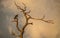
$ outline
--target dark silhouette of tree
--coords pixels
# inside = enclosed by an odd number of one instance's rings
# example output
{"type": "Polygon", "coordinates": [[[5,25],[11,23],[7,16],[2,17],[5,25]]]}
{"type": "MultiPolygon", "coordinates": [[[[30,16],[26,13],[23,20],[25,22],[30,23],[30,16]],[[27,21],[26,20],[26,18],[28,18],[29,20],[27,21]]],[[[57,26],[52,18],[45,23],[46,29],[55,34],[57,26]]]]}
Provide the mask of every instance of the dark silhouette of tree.
{"type": "Polygon", "coordinates": [[[27,13],[26,10],[27,12],[27,6],[23,3],[22,3],[24,6],[24,8],[22,8],[18,5],[15,3],[14,4],[16,5],[17,9],[19,9],[23,14],[26,20],[26,22],[22,29],[19,28],[18,23],[18,15],[19,14],[15,15],[14,20],[15,23],[16,21],[16,27],[20,34],[21,35],[17,35],[13,32],[12,31],[12,35],[19,36],[17,37],[23,38],[24,31],[26,27],[30,24],[33,25],[33,23],[29,23],[29,21],[28,23],[29,19],[40,20],[45,22],[55,24],[51,21],[53,20],[44,20],[45,16],[42,16],[44,17],[40,19],[34,18],[29,15],[28,15],[31,11],[30,9],[27,13]]]}

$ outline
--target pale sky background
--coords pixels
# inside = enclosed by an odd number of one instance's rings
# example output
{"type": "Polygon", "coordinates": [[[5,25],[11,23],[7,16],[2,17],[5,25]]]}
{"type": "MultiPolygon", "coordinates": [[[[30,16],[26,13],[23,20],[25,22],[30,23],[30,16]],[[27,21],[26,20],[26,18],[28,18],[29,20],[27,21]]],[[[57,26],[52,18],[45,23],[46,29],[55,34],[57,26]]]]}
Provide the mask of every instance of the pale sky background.
{"type": "MultiPolygon", "coordinates": [[[[11,22],[13,20],[14,16],[14,15],[19,14],[19,27],[21,28],[24,23],[25,23],[25,19],[22,13],[18,10],[17,9],[15,5],[14,6],[14,2],[15,2],[19,5],[21,6],[23,1],[23,3],[25,3],[29,10],[30,8],[31,12],[30,15],[35,18],[42,18],[44,14],[46,17],[45,19],[48,20],[53,20],[54,22],[54,24],[47,23],[40,20],[41,21],[37,20],[31,20],[33,19],[29,20],[29,22],[33,22],[33,25],[28,25],[25,30],[24,38],[42,38],[43,35],[45,38],[60,38],[60,0],[0,0],[0,38],[15,38],[15,37],[11,35],[11,30],[12,30],[18,34],[18,32],[15,26],[15,23],[11,22]]],[[[17,36],[16,38],[18,38],[17,36]]]]}

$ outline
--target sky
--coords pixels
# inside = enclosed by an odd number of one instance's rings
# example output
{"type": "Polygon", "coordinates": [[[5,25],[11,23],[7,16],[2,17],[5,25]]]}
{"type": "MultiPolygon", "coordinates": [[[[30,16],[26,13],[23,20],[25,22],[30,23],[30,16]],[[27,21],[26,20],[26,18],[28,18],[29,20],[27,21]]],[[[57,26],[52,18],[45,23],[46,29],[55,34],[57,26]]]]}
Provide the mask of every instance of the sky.
{"type": "Polygon", "coordinates": [[[45,22],[40,20],[36,20],[30,19],[29,22],[33,22],[33,25],[28,25],[25,30],[24,37],[25,38],[44,38],[41,36],[44,36],[46,38],[60,38],[60,0],[0,0],[0,38],[19,38],[11,35],[11,31],[15,32],[15,33],[19,34],[19,33],[16,28],[15,25],[16,24],[12,22],[13,19],[16,14],[19,14],[19,27],[22,28],[23,26],[21,25],[25,24],[25,20],[26,20],[24,16],[23,17],[23,13],[20,12],[16,7],[14,3],[15,2],[22,7],[23,7],[22,2],[25,3],[28,9],[32,11],[30,12],[32,13],[28,14],[35,18],[42,18],[44,14],[45,16],[45,20],[53,20],[54,24],[48,23],[45,22]]]}

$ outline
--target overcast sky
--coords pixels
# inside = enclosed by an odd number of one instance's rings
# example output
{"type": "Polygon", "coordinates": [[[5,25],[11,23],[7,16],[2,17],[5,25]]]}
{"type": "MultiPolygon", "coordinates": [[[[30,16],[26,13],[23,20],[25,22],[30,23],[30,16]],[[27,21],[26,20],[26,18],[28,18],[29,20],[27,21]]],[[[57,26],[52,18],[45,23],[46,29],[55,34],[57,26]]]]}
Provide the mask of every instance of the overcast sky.
{"type": "Polygon", "coordinates": [[[31,12],[30,15],[35,18],[42,18],[44,14],[46,16],[45,20],[53,20],[54,22],[54,24],[47,23],[40,20],[41,21],[37,20],[31,20],[33,19],[29,20],[29,22],[33,22],[33,25],[26,26],[28,27],[25,29],[25,31],[24,38],[42,38],[42,36],[45,36],[47,38],[60,38],[60,0],[0,0],[0,38],[15,38],[15,37],[11,35],[10,31],[12,30],[18,34],[18,32],[15,26],[15,23],[11,22],[13,20],[14,16],[14,15],[19,14],[19,27],[21,28],[24,23],[25,23],[25,19],[22,13],[18,10],[17,9],[15,5],[14,4],[15,1],[18,5],[22,5],[22,2],[25,3],[29,10],[30,8],[31,12]],[[28,29],[27,30],[27,28],[28,28],[28,29]]]}

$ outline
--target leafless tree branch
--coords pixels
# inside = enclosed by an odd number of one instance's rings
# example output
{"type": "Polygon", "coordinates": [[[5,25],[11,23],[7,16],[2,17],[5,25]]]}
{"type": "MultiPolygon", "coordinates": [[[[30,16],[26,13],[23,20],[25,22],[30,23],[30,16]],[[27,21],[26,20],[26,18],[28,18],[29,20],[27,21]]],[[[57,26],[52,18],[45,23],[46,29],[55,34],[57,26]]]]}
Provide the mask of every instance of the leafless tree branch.
{"type": "MultiPolygon", "coordinates": [[[[15,15],[14,20],[16,23],[16,27],[20,33],[20,38],[23,38],[24,31],[25,29],[28,25],[29,24],[33,25],[33,23],[29,23],[29,21],[28,23],[29,19],[40,20],[48,23],[52,23],[53,24],[52,20],[43,20],[45,19],[45,15],[44,14],[43,18],[40,19],[34,18],[27,14],[31,12],[31,10],[30,10],[27,12],[26,13],[27,8],[25,4],[23,2],[22,4],[24,5],[24,9],[19,6],[15,3],[14,4],[16,5],[17,9],[18,9],[23,13],[26,20],[26,22],[22,29],[21,30],[18,26],[18,15],[15,15]]],[[[13,35],[15,35],[14,33],[13,35]]]]}
{"type": "Polygon", "coordinates": [[[31,19],[40,20],[45,22],[54,24],[53,20],[45,20],[44,17],[40,19],[35,18],[31,18],[31,19]]]}

